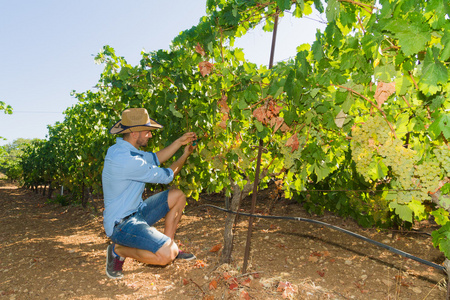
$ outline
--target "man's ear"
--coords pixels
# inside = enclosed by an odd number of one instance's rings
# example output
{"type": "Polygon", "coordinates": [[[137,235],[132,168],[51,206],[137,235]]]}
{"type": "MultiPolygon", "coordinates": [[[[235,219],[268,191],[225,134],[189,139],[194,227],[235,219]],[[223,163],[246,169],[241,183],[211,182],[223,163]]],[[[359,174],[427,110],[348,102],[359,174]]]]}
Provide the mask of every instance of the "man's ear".
{"type": "Polygon", "coordinates": [[[132,138],[136,140],[139,136],[140,134],[140,132],[131,132],[130,135],[132,138]]]}

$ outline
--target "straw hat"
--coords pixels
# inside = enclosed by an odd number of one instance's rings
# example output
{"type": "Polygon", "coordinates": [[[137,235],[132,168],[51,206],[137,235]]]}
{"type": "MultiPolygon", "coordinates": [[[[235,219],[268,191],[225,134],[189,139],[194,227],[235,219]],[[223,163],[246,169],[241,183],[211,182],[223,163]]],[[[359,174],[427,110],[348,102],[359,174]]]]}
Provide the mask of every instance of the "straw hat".
{"type": "Polygon", "coordinates": [[[122,111],[122,119],[113,126],[109,131],[112,134],[126,133],[150,130],[161,128],[164,127],[158,123],[154,120],[150,118],[146,109],[144,108],[130,108],[122,111]]]}

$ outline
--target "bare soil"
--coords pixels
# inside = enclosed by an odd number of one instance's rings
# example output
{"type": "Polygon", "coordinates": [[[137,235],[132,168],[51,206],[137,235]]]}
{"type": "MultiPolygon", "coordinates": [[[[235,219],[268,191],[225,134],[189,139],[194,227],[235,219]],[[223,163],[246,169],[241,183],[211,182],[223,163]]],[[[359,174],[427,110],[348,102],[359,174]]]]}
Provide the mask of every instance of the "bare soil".
{"type": "MultiPolygon", "coordinates": [[[[256,219],[252,236],[250,261],[246,273],[242,275],[242,266],[249,218],[241,217],[237,221],[233,263],[226,265],[220,265],[222,235],[226,214],[203,204],[211,204],[223,207],[224,203],[218,195],[203,195],[200,201],[190,200],[178,229],[176,238],[182,249],[196,254],[197,260],[190,262],[176,262],[166,267],[151,266],[127,259],[124,265],[124,279],[112,280],[105,275],[105,253],[109,241],[103,231],[101,210],[97,212],[76,206],[63,206],[49,202],[45,197],[0,180],[0,299],[233,299],[446,299],[446,274],[440,271],[327,227],[304,222],[284,220],[256,219]]],[[[299,204],[281,199],[274,204],[271,214],[275,215],[311,218],[341,227],[430,261],[440,264],[444,258],[438,250],[434,249],[429,235],[410,232],[378,231],[374,229],[363,229],[351,220],[340,218],[328,213],[322,216],[310,216],[299,204]]],[[[267,213],[270,202],[269,191],[262,191],[258,196],[257,213],[267,213]]],[[[416,225],[414,229],[422,233],[429,233],[438,227],[430,220],[416,225]]],[[[248,211],[249,204],[245,204],[243,210],[248,211]]],[[[100,208],[103,200],[96,199],[100,208]]],[[[162,230],[161,222],[156,225],[162,230]]]]}

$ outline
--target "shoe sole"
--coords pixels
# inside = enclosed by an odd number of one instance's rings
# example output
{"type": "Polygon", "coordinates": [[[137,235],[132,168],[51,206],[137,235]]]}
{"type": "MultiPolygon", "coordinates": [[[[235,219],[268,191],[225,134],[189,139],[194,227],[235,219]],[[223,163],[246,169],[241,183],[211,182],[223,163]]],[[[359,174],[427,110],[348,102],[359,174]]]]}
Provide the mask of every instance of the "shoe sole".
{"type": "Polygon", "coordinates": [[[198,259],[194,256],[192,257],[187,259],[185,258],[177,258],[174,260],[182,262],[187,262],[192,261],[198,259]]]}

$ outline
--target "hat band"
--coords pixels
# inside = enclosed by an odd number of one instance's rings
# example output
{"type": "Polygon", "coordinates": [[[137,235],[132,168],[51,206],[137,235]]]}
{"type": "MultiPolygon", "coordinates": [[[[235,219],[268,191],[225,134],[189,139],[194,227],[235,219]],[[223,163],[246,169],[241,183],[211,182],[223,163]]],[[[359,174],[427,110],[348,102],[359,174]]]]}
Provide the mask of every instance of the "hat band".
{"type": "Polygon", "coordinates": [[[125,130],[135,127],[147,126],[148,127],[153,127],[151,123],[152,122],[147,122],[149,123],[139,125],[125,126],[127,125],[120,124],[120,127],[124,130],[125,130]]]}

